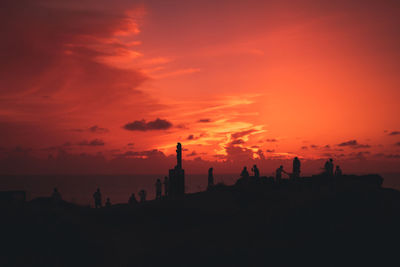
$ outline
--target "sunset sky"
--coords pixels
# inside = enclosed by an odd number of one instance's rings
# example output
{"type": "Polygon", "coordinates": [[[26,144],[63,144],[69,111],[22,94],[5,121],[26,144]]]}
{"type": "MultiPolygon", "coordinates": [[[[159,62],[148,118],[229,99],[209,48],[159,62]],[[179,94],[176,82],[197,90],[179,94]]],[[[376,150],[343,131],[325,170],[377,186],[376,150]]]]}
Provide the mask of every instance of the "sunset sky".
{"type": "Polygon", "coordinates": [[[283,161],[286,165],[295,156],[300,157],[308,171],[318,171],[326,159],[331,157],[347,171],[362,172],[400,172],[400,1],[306,1],[265,0],[229,1],[204,0],[200,1],[67,0],[2,0],[0,11],[1,29],[0,56],[0,173],[50,173],[57,172],[80,173],[165,173],[174,163],[176,142],[181,142],[184,148],[184,167],[188,172],[201,173],[211,166],[224,173],[239,171],[243,166],[256,163],[262,167],[261,172],[270,173],[283,161]]]}

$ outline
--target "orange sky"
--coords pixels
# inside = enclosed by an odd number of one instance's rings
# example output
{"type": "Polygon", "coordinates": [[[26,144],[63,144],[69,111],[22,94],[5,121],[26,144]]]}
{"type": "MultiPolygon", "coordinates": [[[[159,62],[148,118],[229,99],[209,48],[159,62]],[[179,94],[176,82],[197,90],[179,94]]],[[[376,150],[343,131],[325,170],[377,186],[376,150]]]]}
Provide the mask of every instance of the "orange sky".
{"type": "Polygon", "coordinates": [[[95,166],[117,162],[106,172],[164,172],[173,161],[176,142],[180,141],[185,148],[184,157],[193,172],[205,172],[208,165],[218,165],[223,172],[235,171],[245,164],[258,163],[270,171],[276,168],[274,161],[298,156],[309,163],[310,171],[316,171],[318,163],[331,157],[353,171],[399,171],[400,149],[400,79],[398,75],[400,64],[400,4],[396,1],[178,1],[107,1],[103,0],[65,1],[23,1],[6,1],[0,12],[2,29],[0,76],[0,162],[4,172],[49,172],[62,169],[87,170],[86,159],[92,171],[107,171],[95,166]],[[146,170],[135,159],[147,160],[148,166],[167,163],[158,169],[146,170]],[[50,171],[46,169],[52,160],[57,162],[50,171]]]}

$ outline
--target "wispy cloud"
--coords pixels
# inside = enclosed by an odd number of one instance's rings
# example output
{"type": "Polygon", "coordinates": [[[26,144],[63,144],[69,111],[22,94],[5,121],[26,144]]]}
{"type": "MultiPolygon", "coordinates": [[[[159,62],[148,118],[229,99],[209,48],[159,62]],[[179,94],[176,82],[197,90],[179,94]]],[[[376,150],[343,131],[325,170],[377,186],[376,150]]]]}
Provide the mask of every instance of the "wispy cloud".
{"type": "Polygon", "coordinates": [[[78,145],[81,146],[104,146],[105,144],[105,142],[103,140],[99,139],[95,139],[90,141],[84,140],[80,142],[76,144],[78,145]]]}
{"type": "Polygon", "coordinates": [[[400,135],[400,131],[393,131],[388,134],[389,136],[393,136],[400,135]]]}
{"type": "Polygon", "coordinates": [[[356,141],[358,140],[352,140],[344,142],[338,144],[337,146],[342,147],[349,147],[357,149],[362,148],[370,148],[370,145],[366,144],[360,144],[356,141]]]}
{"type": "Polygon", "coordinates": [[[155,74],[151,75],[152,78],[157,79],[161,79],[165,78],[178,76],[190,74],[196,73],[201,71],[201,69],[199,68],[187,68],[183,69],[180,69],[167,72],[158,74],[155,74]]]}

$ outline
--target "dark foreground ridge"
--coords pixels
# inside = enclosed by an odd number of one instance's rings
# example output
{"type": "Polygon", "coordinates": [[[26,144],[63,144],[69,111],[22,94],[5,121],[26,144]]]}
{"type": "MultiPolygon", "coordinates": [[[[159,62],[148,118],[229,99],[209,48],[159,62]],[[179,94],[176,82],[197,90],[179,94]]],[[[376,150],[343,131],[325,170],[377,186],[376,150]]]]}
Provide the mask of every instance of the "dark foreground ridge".
{"type": "Polygon", "coordinates": [[[322,175],[302,178],[297,181],[284,180],[278,185],[270,177],[243,177],[233,186],[218,184],[208,191],[185,195],[178,198],[150,201],[135,205],[121,204],[97,209],[75,205],[61,200],[56,202],[51,198],[39,198],[26,203],[18,208],[1,208],[1,243],[7,245],[2,249],[1,266],[295,266],[357,266],[368,265],[385,266],[392,262],[397,262],[400,220],[400,192],[381,187],[382,179],[379,175],[356,176],[343,176],[334,180],[322,175]]]}

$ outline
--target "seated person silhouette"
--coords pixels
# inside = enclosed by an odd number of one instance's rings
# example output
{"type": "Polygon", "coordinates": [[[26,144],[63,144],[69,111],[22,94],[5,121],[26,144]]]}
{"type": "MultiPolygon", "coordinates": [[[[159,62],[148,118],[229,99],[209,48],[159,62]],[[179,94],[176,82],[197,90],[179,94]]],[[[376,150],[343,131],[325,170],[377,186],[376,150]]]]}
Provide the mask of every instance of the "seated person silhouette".
{"type": "Polygon", "coordinates": [[[111,205],[110,198],[107,198],[106,200],[105,207],[111,207],[112,203],[111,205]]]}
{"type": "Polygon", "coordinates": [[[134,193],[133,192],[129,199],[128,204],[130,205],[134,205],[138,203],[137,201],[134,193]]]}
{"type": "Polygon", "coordinates": [[[53,192],[51,196],[52,199],[57,202],[61,200],[62,199],[60,193],[59,193],[57,188],[54,188],[53,192]]]}
{"type": "Polygon", "coordinates": [[[249,176],[249,172],[248,174],[247,168],[245,165],[242,171],[240,176],[243,178],[248,178],[249,176]]]}
{"type": "Polygon", "coordinates": [[[337,165],[336,168],[335,172],[335,176],[338,177],[342,176],[342,171],[340,167],[340,166],[337,165]]]}

